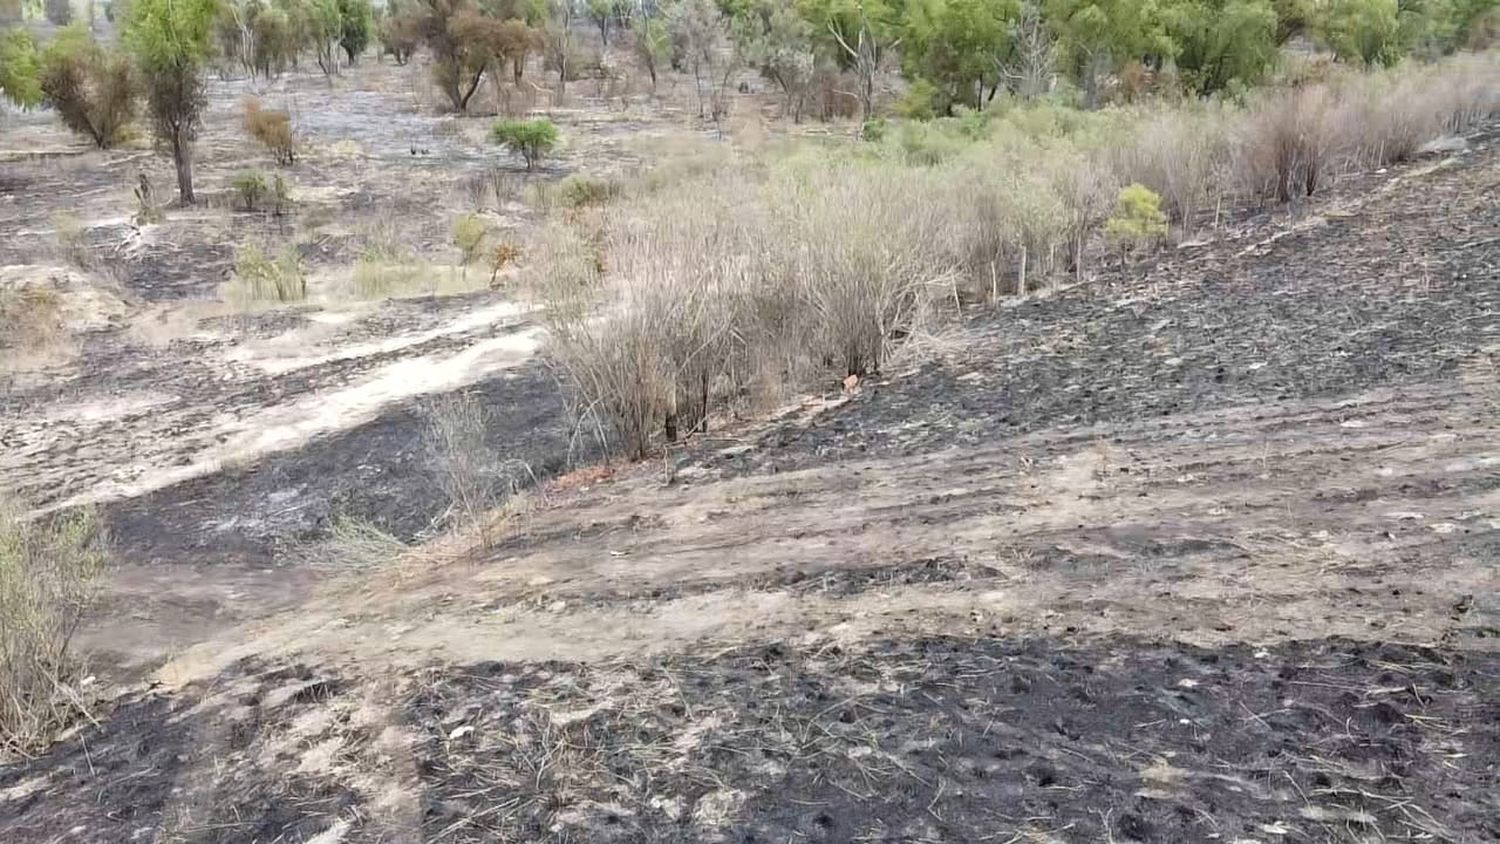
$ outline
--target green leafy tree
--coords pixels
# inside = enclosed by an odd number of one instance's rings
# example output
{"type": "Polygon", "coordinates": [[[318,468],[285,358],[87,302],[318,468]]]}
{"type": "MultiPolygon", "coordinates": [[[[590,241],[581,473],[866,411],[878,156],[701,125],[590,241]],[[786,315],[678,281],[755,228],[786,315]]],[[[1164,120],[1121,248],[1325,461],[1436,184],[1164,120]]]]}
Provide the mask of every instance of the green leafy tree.
{"type": "Polygon", "coordinates": [[[911,0],[907,7],[902,50],[904,69],[909,77],[928,81],[942,99],[933,105],[937,112],[949,113],[956,104],[978,108],[993,97],[1003,81],[1003,72],[1014,50],[1013,30],[1020,18],[1021,8],[1017,0],[911,0]]]}
{"type": "Polygon", "coordinates": [[[1174,47],[1164,33],[1156,0],[1049,0],[1046,11],[1068,66],[1082,87],[1089,107],[1097,106],[1100,99],[1100,86],[1105,76],[1123,68],[1127,62],[1170,54],[1174,47]]]}
{"type": "Polygon", "coordinates": [[[876,79],[889,54],[902,44],[902,24],[899,8],[893,0],[799,0],[802,14],[813,24],[816,33],[843,68],[853,71],[859,80],[858,98],[860,103],[862,120],[867,121],[874,117],[876,79]]]}
{"type": "Polygon", "coordinates": [[[627,6],[620,0],[585,0],[585,13],[599,31],[603,45],[608,48],[611,33],[617,22],[623,19],[627,13],[627,6]]]}
{"type": "Polygon", "coordinates": [[[261,9],[253,18],[251,23],[253,46],[250,53],[250,61],[254,72],[268,78],[281,73],[294,64],[300,46],[292,19],[284,9],[271,7],[261,9]]]}
{"type": "Polygon", "coordinates": [[[672,42],[671,35],[666,26],[659,17],[648,17],[643,12],[635,28],[636,39],[634,47],[636,55],[648,73],[654,91],[657,84],[660,70],[670,62],[672,50],[672,42]]]}
{"type": "Polygon", "coordinates": [[[1319,0],[1272,0],[1272,6],[1277,19],[1276,28],[1276,42],[1278,46],[1284,45],[1293,38],[1310,30],[1313,26],[1319,0]]]}
{"type": "Polygon", "coordinates": [[[787,3],[775,3],[755,14],[757,20],[744,19],[747,25],[739,28],[740,48],[750,62],[758,67],[763,76],[781,88],[784,97],[783,114],[799,122],[812,89],[818,67],[818,58],[813,26],[787,3]]]}
{"type": "Polygon", "coordinates": [[[40,60],[34,41],[25,30],[15,29],[0,33],[0,96],[23,108],[36,107],[42,101],[42,91],[40,83],[40,60]]]}
{"type": "Polygon", "coordinates": [[[1279,55],[1276,12],[1268,0],[1186,0],[1168,7],[1164,12],[1167,34],[1173,45],[1176,64],[1188,86],[1199,93],[1214,93],[1230,87],[1232,83],[1252,85],[1261,81],[1274,65],[1279,55]]]}
{"type": "Polygon", "coordinates": [[[159,146],[168,150],[173,158],[177,177],[179,201],[186,206],[195,202],[192,177],[192,146],[200,129],[202,112],[206,104],[203,69],[212,48],[213,21],[216,13],[215,0],[131,0],[124,32],[125,44],[135,56],[144,81],[155,136],[159,146]]]}
{"type": "Polygon", "coordinates": [[[483,80],[484,75],[499,55],[503,34],[500,30],[503,21],[484,14],[469,0],[424,0],[422,34],[433,56],[432,71],[434,80],[457,112],[464,113],[483,80]]]}
{"type": "Polygon", "coordinates": [[[349,64],[353,65],[370,43],[374,29],[374,15],[370,0],[337,0],[340,28],[339,44],[346,56],[349,64]]]}
{"type": "Polygon", "coordinates": [[[1404,53],[1401,36],[1398,0],[1330,0],[1318,12],[1316,30],[1320,38],[1335,54],[1339,60],[1366,65],[1394,65],[1404,53]]]}
{"type": "Polygon", "coordinates": [[[325,75],[331,76],[338,71],[339,61],[340,41],[343,31],[343,26],[340,14],[340,0],[312,0],[305,5],[308,41],[312,44],[318,65],[325,75]]]}
{"type": "Polygon", "coordinates": [[[1426,58],[1431,58],[1465,48],[1482,49],[1487,46],[1486,38],[1494,38],[1494,30],[1500,30],[1500,0],[1405,0],[1398,5],[1399,40],[1404,47],[1426,58]]]}

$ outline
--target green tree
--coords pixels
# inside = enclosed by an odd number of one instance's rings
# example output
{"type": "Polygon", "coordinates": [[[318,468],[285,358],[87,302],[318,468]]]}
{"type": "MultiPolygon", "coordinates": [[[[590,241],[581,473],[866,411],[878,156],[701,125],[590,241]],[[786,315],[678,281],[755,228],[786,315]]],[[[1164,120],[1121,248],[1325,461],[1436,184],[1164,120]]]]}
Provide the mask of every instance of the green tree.
{"type": "Polygon", "coordinates": [[[369,45],[374,28],[374,16],[370,0],[337,0],[340,25],[339,43],[349,62],[352,66],[369,45]]]}
{"type": "Polygon", "coordinates": [[[1276,12],[1268,0],[1184,0],[1164,9],[1166,32],[1173,45],[1176,63],[1189,87],[1198,92],[1206,94],[1224,90],[1234,82],[1250,86],[1261,81],[1274,65],[1279,55],[1276,12]]]}
{"type": "Polygon", "coordinates": [[[763,76],[781,88],[784,97],[783,114],[800,123],[803,109],[810,94],[818,65],[818,59],[812,24],[800,15],[794,7],[786,3],[774,3],[748,16],[737,32],[741,42],[739,47],[749,62],[757,66],[763,76]]]}
{"type": "Polygon", "coordinates": [[[1466,48],[1484,48],[1484,29],[1500,27],[1500,0],[1402,0],[1398,5],[1399,40],[1404,47],[1429,58],[1466,48]]]}
{"type": "Polygon", "coordinates": [[[34,41],[25,30],[15,29],[0,33],[0,96],[23,108],[32,108],[39,104],[42,98],[39,57],[34,41]]]}
{"type": "Polygon", "coordinates": [[[125,44],[135,56],[144,80],[155,136],[160,147],[167,149],[173,157],[177,177],[179,201],[186,206],[195,202],[192,177],[192,146],[201,125],[201,113],[206,104],[203,69],[212,48],[213,23],[216,12],[215,0],[131,0],[124,32],[125,44]]]}
{"type": "Polygon", "coordinates": [[[1403,53],[1398,0],[1330,0],[1318,13],[1315,28],[1320,38],[1335,54],[1339,60],[1367,65],[1394,65],[1403,53]]]}
{"type": "Polygon", "coordinates": [[[1120,70],[1127,62],[1169,54],[1174,47],[1164,33],[1156,0],[1050,0],[1047,6],[1047,15],[1069,68],[1082,87],[1089,107],[1097,107],[1100,97],[1100,84],[1107,74],[1120,70]]]}
{"type": "Polygon", "coordinates": [[[423,40],[424,22],[424,15],[419,3],[408,0],[394,0],[387,15],[381,20],[377,29],[377,36],[381,44],[383,52],[391,55],[398,65],[404,65],[409,60],[423,40]]]}
{"type": "Polygon", "coordinates": [[[608,47],[611,32],[618,21],[622,20],[627,13],[627,8],[621,0],[585,0],[585,13],[598,29],[604,46],[608,47]]]}
{"type": "Polygon", "coordinates": [[[854,71],[859,81],[858,98],[861,106],[862,120],[867,121],[874,117],[875,84],[877,76],[888,54],[902,44],[902,23],[898,7],[893,0],[799,0],[802,15],[813,23],[815,33],[843,68],[854,71]]]}
{"type": "Polygon", "coordinates": [[[100,148],[111,147],[123,139],[127,126],[135,116],[137,99],[137,80],[128,57],[97,42],[82,23],[64,28],[40,54],[39,84],[44,102],[56,110],[65,126],[72,131],[87,136],[100,148]]]}
{"type": "Polygon", "coordinates": [[[654,92],[657,83],[659,70],[670,62],[672,50],[671,35],[666,26],[659,17],[649,17],[643,12],[635,29],[635,53],[649,74],[654,92]]]}
{"type": "Polygon", "coordinates": [[[1318,0],[1272,0],[1272,6],[1277,19],[1276,28],[1276,42],[1278,46],[1284,45],[1294,37],[1308,31],[1313,27],[1318,0]]]}
{"type": "Polygon", "coordinates": [[[941,113],[950,113],[954,104],[978,108],[993,97],[1003,81],[1003,72],[1014,50],[1013,31],[1020,18],[1021,7],[1017,0],[911,0],[907,6],[902,48],[904,70],[909,77],[928,81],[942,98],[932,106],[941,113]]]}
{"type": "Polygon", "coordinates": [[[340,13],[340,0],[312,0],[304,6],[306,13],[307,35],[313,47],[319,68],[327,75],[331,76],[338,71],[340,43],[343,31],[343,25],[340,13]]]}
{"type": "Polygon", "coordinates": [[[456,111],[465,113],[486,72],[500,53],[502,36],[500,20],[481,13],[471,0],[424,0],[422,32],[433,58],[432,68],[433,78],[456,111]]]}

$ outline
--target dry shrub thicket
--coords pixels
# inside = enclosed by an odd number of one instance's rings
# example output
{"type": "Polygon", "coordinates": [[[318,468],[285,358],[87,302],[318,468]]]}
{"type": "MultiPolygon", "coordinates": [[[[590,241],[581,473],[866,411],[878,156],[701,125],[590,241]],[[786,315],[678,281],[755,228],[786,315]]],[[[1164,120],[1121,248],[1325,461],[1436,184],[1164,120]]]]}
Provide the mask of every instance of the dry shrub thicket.
{"type": "Polygon", "coordinates": [[[579,427],[638,458],[657,443],[702,429],[712,411],[770,398],[817,375],[862,375],[877,370],[897,346],[927,333],[966,302],[1020,292],[1066,277],[1082,278],[1107,251],[1105,233],[1126,185],[1143,185],[1160,197],[1160,208],[1180,237],[1190,234],[1233,205],[1291,200],[1314,193],[1342,174],[1401,161],[1428,141],[1500,113],[1500,64],[1492,57],[1464,57],[1435,66],[1347,76],[1258,94],[1242,106],[1213,103],[1145,106],[1088,113],[1044,104],[1014,105],[894,132],[855,148],[802,148],[752,160],[719,156],[707,167],[633,178],[605,208],[567,208],[528,249],[532,278],[551,324],[552,354],[572,392],[579,427]]]}
{"type": "Polygon", "coordinates": [[[17,502],[0,497],[0,757],[9,753],[26,754],[46,744],[57,732],[88,712],[80,693],[81,663],[69,649],[73,634],[93,598],[95,582],[108,560],[106,538],[94,515],[86,510],[36,521],[25,519],[17,502]]]}

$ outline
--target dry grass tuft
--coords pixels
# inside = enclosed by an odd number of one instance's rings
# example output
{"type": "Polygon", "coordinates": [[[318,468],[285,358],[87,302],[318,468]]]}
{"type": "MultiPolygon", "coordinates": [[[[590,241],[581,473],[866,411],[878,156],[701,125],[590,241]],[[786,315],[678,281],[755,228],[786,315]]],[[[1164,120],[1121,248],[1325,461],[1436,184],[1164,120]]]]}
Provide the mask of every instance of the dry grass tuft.
{"type": "Polygon", "coordinates": [[[480,533],[482,542],[490,522],[489,514],[500,503],[536,481],[528,465],[521,461],[505,459],[495,452],[488,439],[490,423],[488,410],[476,395],[465,392],[435,399],[428,405],[424,440],[438,480],[451,505],[444,521],[462,528],[476,528],[480,533]]]}
{"type": "Polygon", "coordinates": [[[274,256],[270,255],[259,244],[249,243],[241,246],[236,253],[233,278],[229,285],[227,298],[241,308],[249,308],[259,303],[290,303],[304,301],[307,295],[306,279],[301,268],[300,255],[295,245],[286,246],[274,256]]]}
{"type": "Polygon", "coordinates": [[[26,755],[44,746],[59,731],[88,712],[78,687],[82,662],[69,650],[73,634],[94,598],[96,580],[108,560],[107,538],[91,511],[80,511],[39,520],[27,520],[16,501],[0,497],[0,751],[26,755]]]}

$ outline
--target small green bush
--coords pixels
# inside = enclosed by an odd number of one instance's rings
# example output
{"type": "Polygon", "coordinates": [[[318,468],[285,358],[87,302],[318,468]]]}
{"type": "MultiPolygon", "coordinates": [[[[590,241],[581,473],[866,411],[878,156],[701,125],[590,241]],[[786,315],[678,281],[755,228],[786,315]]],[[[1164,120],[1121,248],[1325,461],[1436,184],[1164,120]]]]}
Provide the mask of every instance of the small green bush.
{"type": "Polygon", "coordinates": [[[564,178],[560,185],[560,190],[563,201],[570,206],[577,207],[602,204],[617,196],[620,191],[620,185],[614,181],[576,174],[564,178]]]}
{"type": "Polygon", "coordinates": [[[7,99],[22,108],[31,108],[40,104],[43,96],[40,80],[41,68],[39,55],[34,41],[26,31],[21,29],[13,29],[0,33],[0,98],[7,99]]]}
{"type": "Polygon", "coordinates": [[[458,216],[454,221],[452,229],[453,244],[461,251],[461,263],[465,268],[479,256],[487,233],[487,229],[482,219],[477,215],[471,213],[458,216]]]}
{"type": "Polygon", "coordinates": [[[888,129],[888,122],[883,118],[877,118],[871,120],[865,121],[862,127],[861,136],[864,141],[872,143],[880,143],[885,139],[888,129]]]}
{"type": "Polygon", "coordinates": [[[1165,236],[1168,230],[1166,215],[1161,210],[1161,197],[1140,183],[1133,183],[1121,189],[1118,197],[1115,215],[1106,222],[1105,229],[1110,238],[1123,245],[1146,245],[1165,236]]]}
{"type": "Polygon", "coordinates": [[[244,304],[273,301],[283,303],[301,301],[306,298],[306,280],[300,265],[300,255],[294,245],[286,246],[279,255],[271,256],[258,244],[244,244],[237,252],[234,266],[235,294],[244,304]]]}
{"type": "Polygon", "coordinates": [[[558,141],[558,133],[554,124],[544,119],[530,121],[500,120],[493,125],[490,135],[493,141],[503,145],[524,158],[528,170],[532,170],[541,160],[555,148],[558,141]]]}
{"type": "Polygon", "coordinates": [[[259,203],[268,193],[268,184],[263,174],[257,171],[244,171],[233,177],[231,185],[245,211],[255,211],[259,203]]]}

